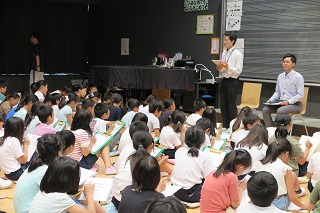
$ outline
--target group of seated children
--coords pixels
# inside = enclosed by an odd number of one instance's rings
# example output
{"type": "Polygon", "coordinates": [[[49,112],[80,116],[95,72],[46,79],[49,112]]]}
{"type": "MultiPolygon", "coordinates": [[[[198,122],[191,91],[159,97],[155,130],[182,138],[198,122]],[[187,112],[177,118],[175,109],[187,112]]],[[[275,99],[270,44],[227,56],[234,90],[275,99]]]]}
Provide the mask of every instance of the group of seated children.
{"type": "MultiPolygon", "coordinates": [[[[3,115],[4,134],[0,141],[0,168],[7,179],[17,181],[14,199],[15,212],[49,212],[54,209],[58,212],[107,212],[100,204],[93,200],[94,185],[89,183],[84,185],[85,200],[76,200],[71,196],[78,192],[80,167],[93,170],[100,156],[105,166],[105,174],[116,174],[111,191],[112,203],[119,213],[128,212],[159,212],[154,209],[165,202],[169,207],[173,203],[178,212],[186,212],[184,207],[175,199],[166,199],[161,192],[166,188],[166,184],[162,181],[160,171],[171,175],[172,184],[181,187],[173,196],[191,207],[200,206],[200,212],[228,212],[237,208],[236,212],[260,212],[271,211],[280,212],[288,210],[290,201],[302,209],[313,209],[319,199],[320,173],[316,163],[320,155],[314,154],[307,169],[305,163],[312,144],[308,141],[304,153],[296,140],[288,135],[291,128],[291,119],[289,115],[279,113],[276,117],[276,129],[273,136],[269,137],[267,129],[260,124],[260,118],[247,107],[241,110],[240,114],[230,127],[232,131],[231,139],[235,142],[235,147],[227,152],[214,153],[203,151],[205,147],[213,145],[219,136],[217,128],[215,110],[200,99],[194,102],[194,113],[187,117],[184,112],[175,109],[175,105],[173,99],[167,99],[163,102],[152,96],[147,97],[147,106],[141,107],[137,99],[129,99],[123,110],[123,98],[119,93],[100,95],[94,86],[90,86],[90,94],[86,94],[87,88],[81,84],[73,93],[66,94],[61,90],[44,97],[49,87],[45,81],[40,81],[34,90],[37,94],[24,95],[17,107],[10,108],[15,112],[5,121],[3,115]],[[118,119],[126,123],[127,127],[114,134],[108,144],[97,151],[92,151],[97,139],[95,132],[101,132],[110,135],[116,127],[118,119]],[[311,180],[308,187],[312,193],[310,199],[311,204],[302,203],[298,198],[306,193],[300,186],[297,178],[307,171],[311,180]],[[28,134],[38,135],[36,152],[29,153],[30,141],[28,134]],[[118,143],[119,156],[113,167],[110,157],[110,153],[118,143]],[[65,121],[69,130],[57,131],[52,124],[65,121]],[[163,150],[163,154],[155,155],[154,143],[158,140],[163,150]],[[214,157],[222,153],[226,155],[216,167],[219,158],[214,157]],[[175,159],[173,170],[167,163],[169,159],[175,159]],[[249,198],[242,198],[243,192],[247,189],[249,198]]],[[[16,96],[8,96],[3,111],[8,112],[7,106],[18,99],[16,96]]],[[[4,180],[0,178],[0,189],[4,180]]]]}

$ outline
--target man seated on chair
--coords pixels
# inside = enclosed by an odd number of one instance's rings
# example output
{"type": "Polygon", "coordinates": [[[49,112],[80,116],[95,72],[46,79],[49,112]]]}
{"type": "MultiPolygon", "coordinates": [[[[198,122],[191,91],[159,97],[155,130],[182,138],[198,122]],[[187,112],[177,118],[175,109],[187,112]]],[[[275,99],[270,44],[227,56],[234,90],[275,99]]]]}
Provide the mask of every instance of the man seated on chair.
{"type": "Polygon", "coordinates": [[[304,80],[303,76],[294,70],[293,69],[297,61],[296,57],[292,54],[288,53],[283,58],[282,66],[285,72],[279,74],[277,81],[275,93],[272,96],[266,103],[274,103],[278,102],[280,105],[269,105],[265,106],[262,110],[264,122],[266,127],[270,127],[274,125],[271,117],[271,113],[288,113],[286,114],[295,113],[300,113],[303,107],[301,101],[304,96],[304,80]]]}

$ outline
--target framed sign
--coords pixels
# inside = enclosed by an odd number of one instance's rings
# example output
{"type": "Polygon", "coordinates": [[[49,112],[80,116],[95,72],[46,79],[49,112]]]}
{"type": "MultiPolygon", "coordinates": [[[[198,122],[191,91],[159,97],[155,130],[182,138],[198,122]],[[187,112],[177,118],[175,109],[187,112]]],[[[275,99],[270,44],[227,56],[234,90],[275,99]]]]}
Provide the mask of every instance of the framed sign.
{"type": "Polygon", "coordinates": [[[213,34],[214,32],[214,15],[212,14],[208,15],[198,15],[197,18],[197,27],[196,34],[213,34]]]}
{"type": "Polygon", "coordinates": [[[220,39],[218,38],[211,38],[211,46],[210,51],[211,49],[211,54],[218,55],[220,54],[219,45],[220,47],[220,39]]]}

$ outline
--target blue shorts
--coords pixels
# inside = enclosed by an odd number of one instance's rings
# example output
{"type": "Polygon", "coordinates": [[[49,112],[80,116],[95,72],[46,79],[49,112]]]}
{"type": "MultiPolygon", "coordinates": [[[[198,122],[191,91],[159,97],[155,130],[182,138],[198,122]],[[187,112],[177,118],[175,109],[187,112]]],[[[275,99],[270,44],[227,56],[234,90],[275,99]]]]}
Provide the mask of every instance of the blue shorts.
{"type": "Polygon", "coordinates": [[[25,164],[21,164],[21,167],[17,170],[13,172],[12,172],[9,174],[5,174],[5,176],[9,179],[14,181],[18,180],[23,173],[29,166],[32,161],[38,156],[38,153],[35,151],[32,156],[30,160],[30,161],[25,164]]]}
{"type": "Polygon", "coordinates": [[[288,195],[286,194],[279,196],[271,203],[275,206],[280,209],[284,211],[287,211],[291,201],[289,199],[288,195]]]}
{"type": "Polygon", "coordinates": [[[88,154],[90,155],[84,156],[83,157],[80,161],[80,166],[83,168],[87,169],[91,169],[92,167],[98,159],[98,157],[97,156],[93,154],[88,154]]]}

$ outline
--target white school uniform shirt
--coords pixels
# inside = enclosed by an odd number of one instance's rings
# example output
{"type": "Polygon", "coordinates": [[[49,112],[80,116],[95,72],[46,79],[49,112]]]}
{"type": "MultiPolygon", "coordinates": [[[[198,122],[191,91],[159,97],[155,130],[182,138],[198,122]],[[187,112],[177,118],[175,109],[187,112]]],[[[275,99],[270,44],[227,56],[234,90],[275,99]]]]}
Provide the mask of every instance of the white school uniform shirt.
{"type": "Polygon", "coordinates": [[[136,112],[132,111],[130,111],[126,113],[121,119],[121,121],[125,122],[126,123],[126,127],[129,128],[130,124],[131,125],[133,117],[135,116],[136,112]]]}
{"type": "Polygon", "coordinates": [[[114,197],[119,201],[121,201],[122,195],[121,196],[121,191],[127,186],[131,185],[132,183],[132,178],[130,162],[129,160],[127,161],[122,161],[122,162],[119,166],[119,168],[117,174],[114,179],[113,184],[111,191],[114,197]]]}
{"type": "Polygon", "coordinates": [[[160,131],[160,122],[158,118],[152,113],[148,113],[147,115],[148,119],[148,121],[147,125],[149,129],[149,133],[151,134],[154,130],[155,129],[159,129],[160,131]]]}
{"type": "Polygon", "coordinates": [[[102,119],[98,118],[94,118],[90,124],[90,126],[93,132],[106,132],[107,126],[108,125],[110,121],[106,121],[102,119]]]}
{"type": "Polygon", "coordinates": [[[0,165],[1,171],[5,174],[9,174],[16,171],[21,168],[21,164],[18,160],[18,158],[24,155],[20,142],[17,138],[13,137],[7,137],[4,142],[2,146],[0,146],[0,165]]]}
{"type": "Polygon", "coordinates": [[[181,145],[180,134],[175,132],[174,131],[172,127],[168,125],[168,126],[163,127],[163,128],[160,134],[160,140],[159,142],[164,149],[175,149],[176,146],[180,146],[181,145]]]}
{"type": "Polygon", "coordinates": [[[248,135],[249,131],[249,130],[242,129],[240,130],[239,130],[235,132],[233,132],[231,136],[231,140],[236,144],[242,140],[248,135]]]}
{"type": "Polygon", "coordinates": [[[35,129],[41,122],[38,117],[39,116],[35,116],[31,121],[24,132],[23,138],[24,138],[29,134],[34,134],[35,129]]]}
{"type": "Polygon", "coordinates": [[[45,98],[43,93],[42,93],[38,91],[37,91],[33,94],[36,96],[37,96],[40,102],[43,102],[45,98]]]}
{"type": "Polygon", "coordinates": [[[199,154],[198,157],[193,157],[187,152],[191,149],[188,147],[181,147],[176,151],[175,156],[175,164],[174,168],[172,172],[171,180],[174,185],[180,186],[184,189],[189,189],[196,184],[202,183],[203,179],[215,168],[213,162],[208,153],[204,153],[199,150],[199,154]]]}
{"type": "Polygon", "coordinates": [[[29,213],[49,212],[52,213],[61,213],[66,212],[67,209],[76,204],[74,200],[68,194],[55,192],[56,193],[47,193],[39,191],[31,204],[31,207],[29,213]]]}
{"type": "Polygon", "coordinates": [[[149,114],[149,105],[147,105],[143,107],[143,105],[140,105],[139,108],[139,112],[143,113],[147,115],[149,114]]]}
{"type": "Polygon", "coordinates": [[[53,105],[52,108],[54,113],[54,117],[57,117],[58,111],[59,113],[59,109],[58,105],[53,105]]]}
{"type": "Polygon", "coordinates": [[[115,164],[114,163],[114,167],[117,171],[118,170],[120,165],[123,165],[123,162],[127,161],[128,157],[135,152],[137,151],[134,149],[132,144],[128,144],[130,145],[125,146],[121,153],[120,154],[115,164]]]}
{"type": "Polygon", "coordinates": [[[202,116],[198,114],[192,113],[194,114],[189,115],[186,120],[186,122],[187,124],[192,126],[196,125],[196,123],[200,118],[201,120],[202,116]]]}
{"type": "Polygon", "coordinates": [[[320,153],[318,152],[314,154],[313,154],[309,162],[308,166],[307,171],[313,174],[311,178],[311,182],[313,187],[315,187],[315,186],[320,179],[320,169],[319,165],[320,159],[320,153]]]}
{"type": "Polygon", "coordinates": [[[287,171],[292,171],[292,168],[286,164],[282,162],[282,160],[278,158],[277,159],[275,162],[271,163],[264,164],[264,165],[259,161],[253,171],[259,172],[260,171],[266,171],[272,174],[275,178],[277,182],[278,186],[278,196],[280,196],[286,194],[287,194],[287,190],[286,186],[285,177],[287,171]]]}
{"type": "Polygon", "coordinates": [[[228,69],[223,68],[220,73],[221,73],[222,78],[232,78],[237,79],[242,71],[243,67],[243,57],[240,51],[238,50],[234,47],[233,47],[228,50],[226,49],[225,48],[222,54],[221,60],[227,63],[228,65],[228,69]]]}
{"type": "Polygon", "coordinates": [[[133,143],[129,133],[129,128],[127,128],[121,135],[119,142],[118,149],[119,153],[121,153],[124,148],[129,144],[131,144],[131,147],[133,143]]]}
{"type": "Polygon", "coordinates": [[[287,211],[283,211],[279,209],[271,204],[270,206],[266,207],[261,207],[257,206],[252,203],[241,203],[238,208],[237,207],[236,213],[271,213],[284,213],[287,211]]]}
{"type": "MultiPolygon", "coordinates": [[[[251,172],[249,171],[254,171],[251,169],[255,168],[255,167],[259,161],[263,159],[266,155],[266,151],[268,147],[268,146],[264,144],[260,147],[261,146],[253,146],[250,148],[247,146],[241,147],[241,149],[248,151],[251,156],[252,160],[252,167],[248,169],[244,172],[245,174],[251,172]]],[[[239,149],[239,147],[236,148],[239,149]]]]}

